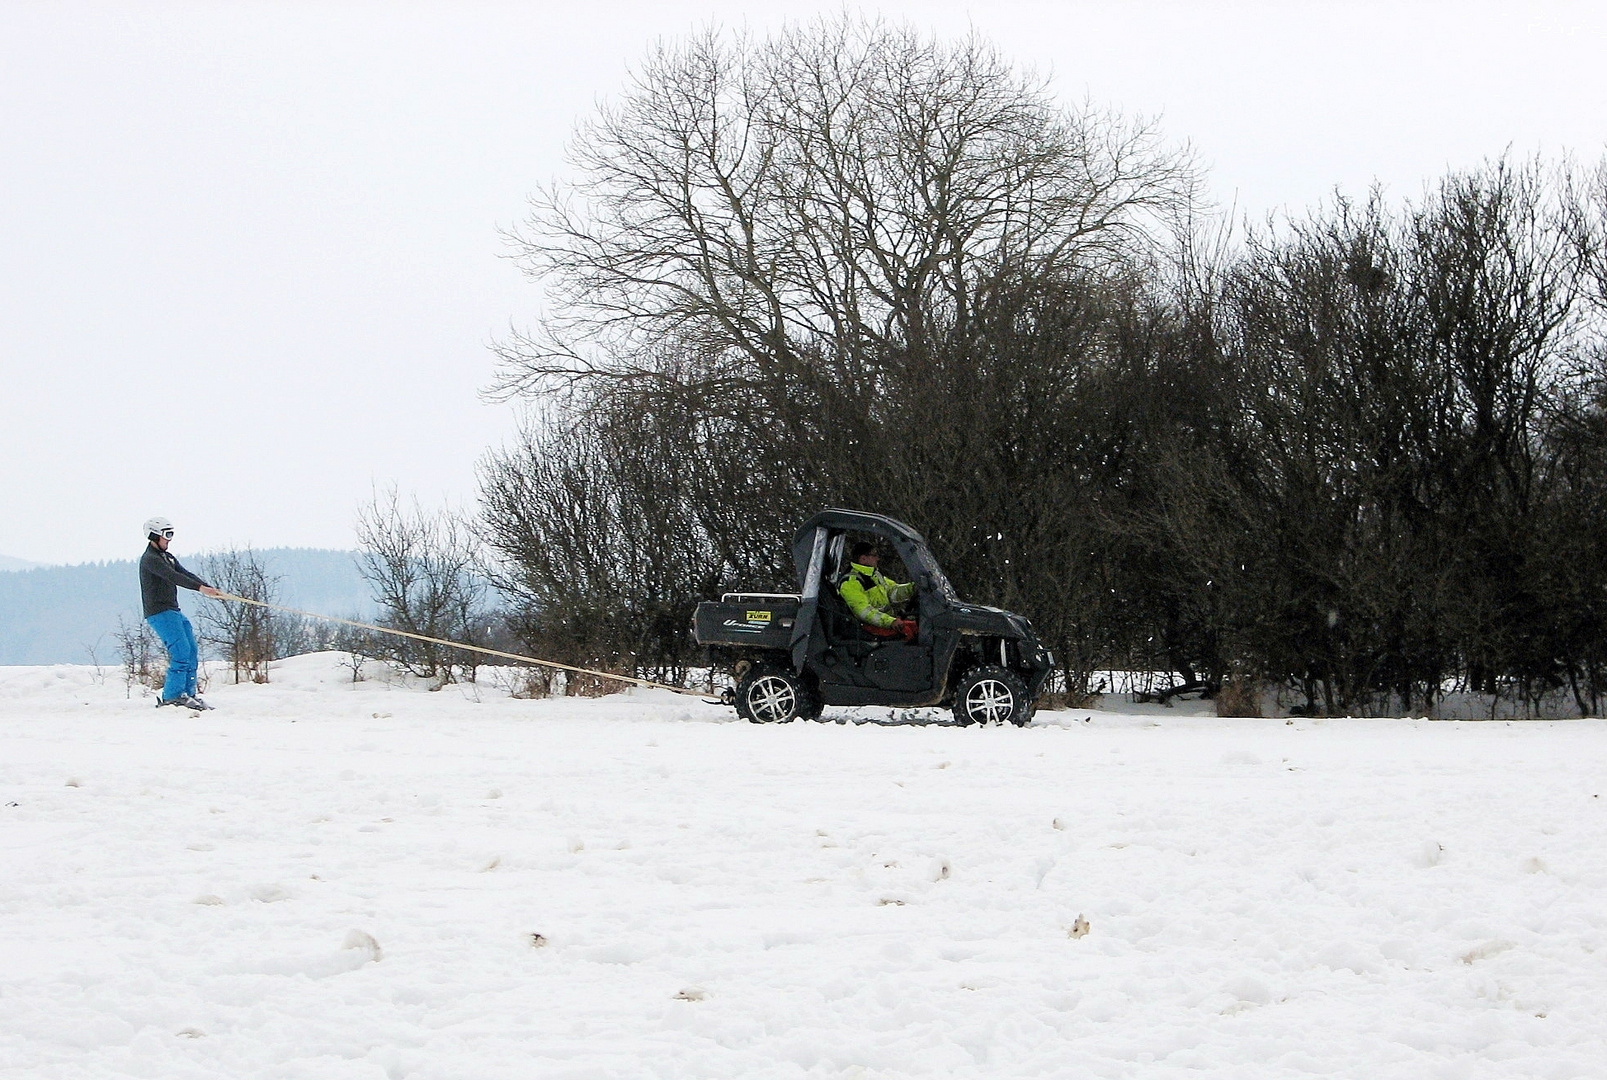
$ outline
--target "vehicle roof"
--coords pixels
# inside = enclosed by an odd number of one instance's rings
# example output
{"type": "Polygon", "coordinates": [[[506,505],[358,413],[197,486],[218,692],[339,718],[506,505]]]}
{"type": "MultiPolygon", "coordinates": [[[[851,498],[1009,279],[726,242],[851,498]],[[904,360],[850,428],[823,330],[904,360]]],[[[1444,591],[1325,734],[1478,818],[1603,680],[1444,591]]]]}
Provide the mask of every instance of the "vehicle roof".
{"type": "Polygon", "coordinates": [[[793,538],[793,552],[801,592],[807,593],[816,533],[821,527],[833,533],[851,530],[868,532],[887,537],[900,549],[900,554],[911,569],[928,569],[940,571],[923,536],[907,524],[885,515],[841,508],[829,508],[812,516],[801,525],[793,538]]]}
{"type": "Polygon", "coordinates": [[[795,534],[794,541],[795,546],[807,537],[811,537],[815,529],[823,526],[832,530],[860,530],[898,537],[926,548],[927,544],[922,535],[906,523],[881,514],[842,508],[828,508],[814,515],[804,522],[795,534]]]}

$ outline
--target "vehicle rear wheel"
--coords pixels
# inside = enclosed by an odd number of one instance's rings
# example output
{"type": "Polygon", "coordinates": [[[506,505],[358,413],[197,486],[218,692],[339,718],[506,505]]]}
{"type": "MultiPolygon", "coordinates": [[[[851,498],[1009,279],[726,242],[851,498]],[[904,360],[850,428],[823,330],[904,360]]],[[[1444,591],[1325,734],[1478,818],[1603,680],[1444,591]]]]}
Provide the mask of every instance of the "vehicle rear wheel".
{"type": "Polygon", "coordinates": [[[785,723],[800,718],[812,718],[819,715],[819,707],[815,697],[796,675],[790,672],[767,666],[756,666],[743,676],[736,689],[736,708],[739,715],[753,723],[785,723]]]}
{"type": "Polygon", "coordinates": [[[962,725],[1011,723],[1022,727],[1029,722],[1033,711],[1025,682],[1017,675],[998,665],[984,665],[967,672],[958,685],[953,709],[957,722],[962,725]]]}

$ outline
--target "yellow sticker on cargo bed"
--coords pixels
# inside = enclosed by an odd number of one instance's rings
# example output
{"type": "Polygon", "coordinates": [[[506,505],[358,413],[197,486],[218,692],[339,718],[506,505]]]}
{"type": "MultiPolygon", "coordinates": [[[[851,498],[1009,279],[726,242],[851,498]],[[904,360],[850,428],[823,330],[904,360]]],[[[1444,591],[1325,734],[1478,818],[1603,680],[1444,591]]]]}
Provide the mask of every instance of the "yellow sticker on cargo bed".
{"type": "Polygon", "coordinates": [[[752,622],[767,622],[771,621],[772,612],[768,611],[760,611],[750,610],[746,612],[747,621],[752,622]]]}

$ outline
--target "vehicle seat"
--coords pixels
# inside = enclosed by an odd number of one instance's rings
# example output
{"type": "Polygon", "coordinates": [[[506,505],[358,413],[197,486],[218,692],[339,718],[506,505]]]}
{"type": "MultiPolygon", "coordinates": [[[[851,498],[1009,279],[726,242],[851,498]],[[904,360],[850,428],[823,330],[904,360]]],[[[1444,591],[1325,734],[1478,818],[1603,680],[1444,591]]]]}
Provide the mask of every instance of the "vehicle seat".
{"type": "Polygon", "coordinates": [[[846,575],[838,573],[830,579],[823,602],[818,609],[822,614],[827,641],[833,644],[857,644],[869,647],[881,644],[883,640],[870,634],[849,609],[839,592],[839,588],[846,575]]]}

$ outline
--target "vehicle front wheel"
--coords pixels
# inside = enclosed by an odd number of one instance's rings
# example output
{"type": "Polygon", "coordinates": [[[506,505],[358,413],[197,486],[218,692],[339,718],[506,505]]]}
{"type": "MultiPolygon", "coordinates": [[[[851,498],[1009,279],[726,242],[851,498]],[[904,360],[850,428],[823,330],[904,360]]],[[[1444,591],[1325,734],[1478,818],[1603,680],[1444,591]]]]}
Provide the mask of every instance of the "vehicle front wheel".
{"type": "Polygon", "coordinates": [[[820,713],[815,697],[795,674],[772,667],[759,666],[752,669],[743,676],[736,689],[736,708],[739,715],[753,723],[782,723],[801,718],[812,718],[820,713]]]}
{"type": "Polygon", "coordinates": [[[1024,726],[1031,720],[1032,710],[1025,682],[1017,675],[998,665],[984,665],[967,672],[957,687],[953,710],[959,724],[967,726],[975,724],[1002,724],[1007,721],[1018,726],[1024,726]]]}

